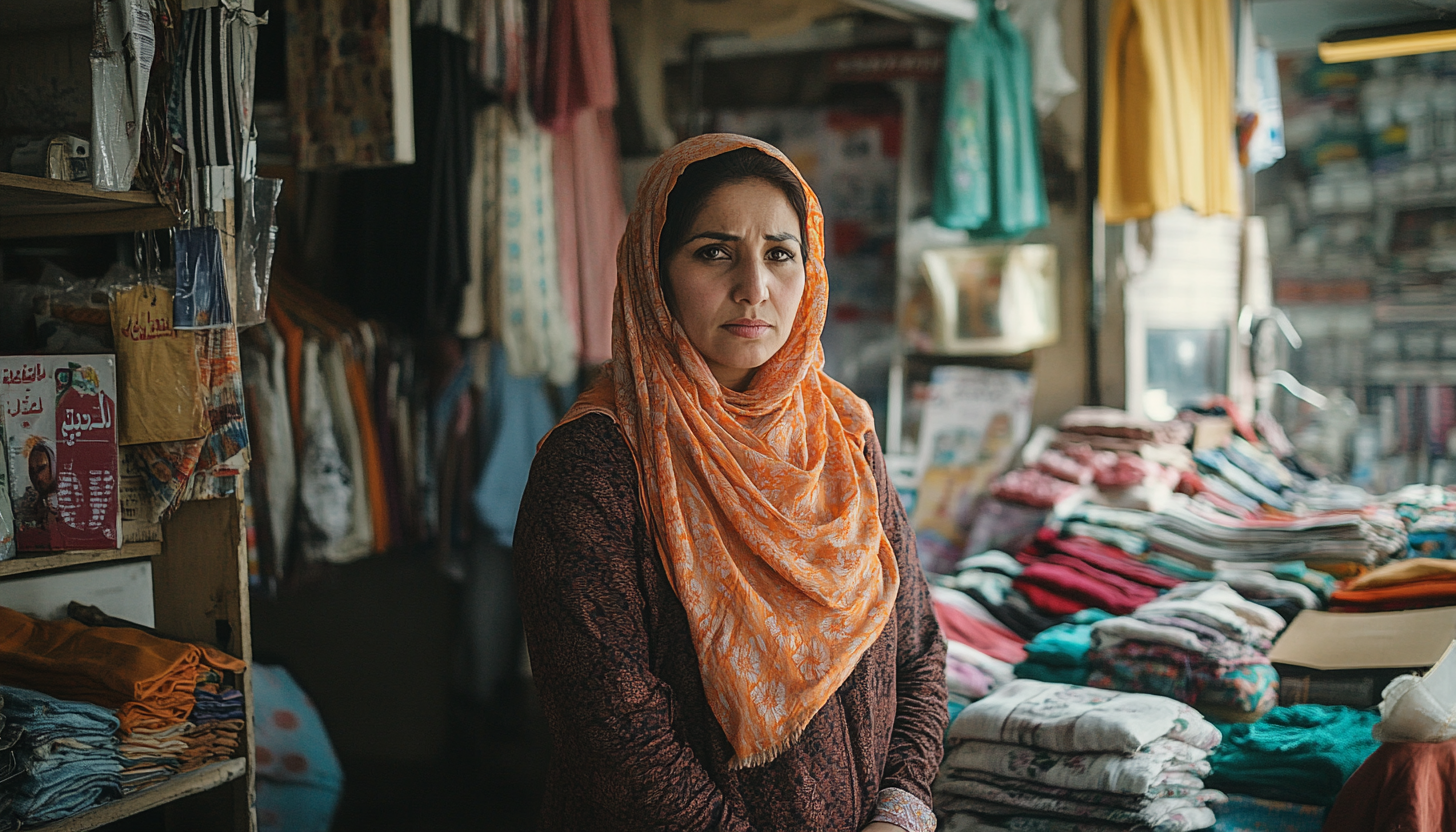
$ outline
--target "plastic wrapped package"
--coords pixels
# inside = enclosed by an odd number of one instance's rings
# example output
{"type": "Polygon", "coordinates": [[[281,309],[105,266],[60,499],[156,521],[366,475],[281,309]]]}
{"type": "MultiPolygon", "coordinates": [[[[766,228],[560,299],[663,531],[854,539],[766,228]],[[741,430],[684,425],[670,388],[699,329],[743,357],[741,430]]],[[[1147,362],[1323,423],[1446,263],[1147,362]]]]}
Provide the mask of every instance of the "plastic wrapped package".
{"type": "Polygon", "coordinates": [[[174,240],[176,272],[176,289],[174,299],[174,328],[179,329],[209,329],[226,327],[233,322],[232,309],[228,293],[220,234],[216,228],[201,227],[177,230],[174,240]]]}
{"type": "Polygon", "coordinates": [[[129,191],[139,159],[147,89],[155,51],[154,28],[148,0],[99,0],[96,5],[91,56],[93,108],[91,144],[94,186],[101,191],[129,191]]]}
{"type": "Polygon", "coordinates": [[[238,238],[238,294],[235,320],[240,328],[262,324],[266,319],[266,309],[272,262],[278,229],[275,210],[284,183],[282,179],[254,178],[243,182],[242,216],[238,238]]]}

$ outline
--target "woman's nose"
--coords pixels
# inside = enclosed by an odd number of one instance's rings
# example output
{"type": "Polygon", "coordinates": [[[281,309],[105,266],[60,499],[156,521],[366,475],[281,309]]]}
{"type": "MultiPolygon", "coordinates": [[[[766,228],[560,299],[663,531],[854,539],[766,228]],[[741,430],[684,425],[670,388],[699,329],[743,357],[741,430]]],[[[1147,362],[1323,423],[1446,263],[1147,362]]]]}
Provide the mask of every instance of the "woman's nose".
{"type": "Polygon", "coordinates": [[[735,301],[753,306],[763,303],[768,299],[770,272],[766,264],[755,258],[750,258],[744,262],[740,268],[739,278],[735,286],[735,301]]]}

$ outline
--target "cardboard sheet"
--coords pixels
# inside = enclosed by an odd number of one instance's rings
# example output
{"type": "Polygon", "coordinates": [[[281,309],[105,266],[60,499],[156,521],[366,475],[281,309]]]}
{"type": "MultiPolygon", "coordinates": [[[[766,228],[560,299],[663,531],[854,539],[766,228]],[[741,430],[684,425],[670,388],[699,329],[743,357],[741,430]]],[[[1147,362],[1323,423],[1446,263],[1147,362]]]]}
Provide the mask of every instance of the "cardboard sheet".
{"type": "Polygon", "coordinates": [[[1269,656],[1271,662],[1323,670],[1351,670],[1373,668],[1426,668],[1439,661],[1456,635],[1456,607],[1390,612],[1362,613],[1334,613],[1306,610],[1298,615],[1275,645],[1269,656]]]}

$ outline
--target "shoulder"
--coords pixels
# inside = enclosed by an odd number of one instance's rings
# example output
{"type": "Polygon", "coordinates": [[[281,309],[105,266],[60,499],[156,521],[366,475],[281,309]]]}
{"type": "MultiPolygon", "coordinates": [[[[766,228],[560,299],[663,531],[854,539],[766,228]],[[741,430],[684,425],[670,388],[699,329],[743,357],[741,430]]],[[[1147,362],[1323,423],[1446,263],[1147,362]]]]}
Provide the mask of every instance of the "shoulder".
{"type": "Polygon", "coordinates": [[[556,474],[583,477],[628,474],[635,487],[636,471],[630,449],[615,422],[604,414],[592,413],[555,427],[542,443],[533,463],[532,477],[556,474]]]}
{"type": "Polygon", "coordinates": [[[537,519],[554,526],[569,516],[577,520],[607,516],[612,523],[634,513],[639,505],[637,472],[630,448],[615,423],[603,414],[590,414],[556,427],[542,444],[534,460],[521,506],[522,520],[537,519]]]}

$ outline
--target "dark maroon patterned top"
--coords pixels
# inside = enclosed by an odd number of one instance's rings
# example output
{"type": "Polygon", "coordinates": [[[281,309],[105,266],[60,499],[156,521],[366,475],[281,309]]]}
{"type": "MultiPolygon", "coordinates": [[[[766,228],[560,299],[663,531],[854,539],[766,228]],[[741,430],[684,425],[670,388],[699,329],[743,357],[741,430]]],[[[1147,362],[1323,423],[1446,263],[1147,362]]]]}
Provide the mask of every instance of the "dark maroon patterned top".
{"type": "Polygon", "coordinates": [[[929,790],[940,762],[948,715],[944,649],[910,528],[873,435],[865,446],[878,482],[882,523],[899,560],[901,583],[895,611],[879,638],[794,744],[768,765],[729,771],[732,750],[706,699],[685,613],[670,585],[640,510],[636,468],[626,442],[610,418],[595,413],[556,429],[537,455],[521,507],[515,539],[516,579],[534,673],[554,747],[541,820],[542,830],[858,830],[873,820],[890,821],[912,832],[933,830],[929,790]]]}

